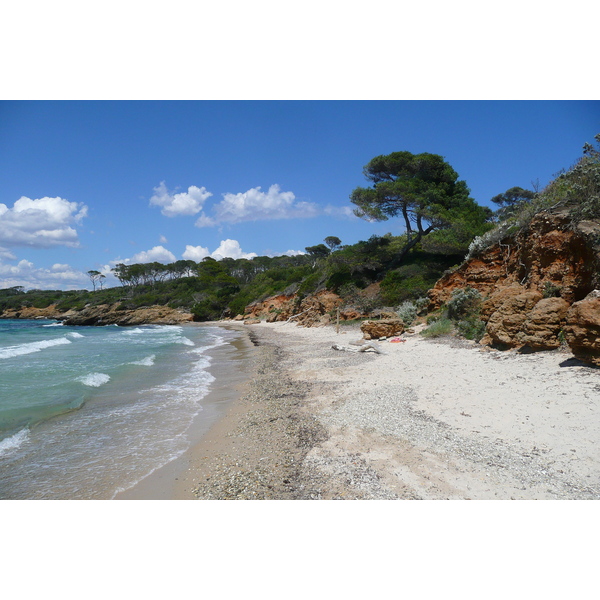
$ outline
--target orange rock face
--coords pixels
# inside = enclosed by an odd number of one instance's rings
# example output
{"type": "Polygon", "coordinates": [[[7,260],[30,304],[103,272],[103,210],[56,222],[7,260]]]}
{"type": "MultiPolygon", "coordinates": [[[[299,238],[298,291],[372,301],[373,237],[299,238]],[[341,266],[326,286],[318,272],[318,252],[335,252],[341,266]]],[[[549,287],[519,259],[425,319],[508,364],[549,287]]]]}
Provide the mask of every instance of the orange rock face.
{"type": "Polygon", "coordinates": [[[597,240],[600,236],[600,223],[584,221],[574,225],[566,209],[552,213],[546,211],[535,216],[528,227],[483,251],[480,256],[468,260],[456,270],[443,276],[429,293],[430,309],[435,309],[448,302],[455,290],[469,287],[477,289],[484,298],[480,317],[486,322],[486,334],[480,343],[512,347],[528,346],[534,349],[552,349],[560,346],[561,331],[574,354],[583,360],[600,365],[600,292],[596,295],[589,293],[600,287],[600,254],[597,240]],[[543,297],[555,293],[561,297],[543,297]]]}
{"type": "Polygon", "coordinates": [[[534,289],[542,292],[547,284],[560,287],[560,296],[569,303],[582,299],[600,284],[597,271],[599,262],[597,251],[590,242],[590,236],[598,232],[589,222],[582,222],[575,230],[565,210],[554,214],[540,213],[534,218],[528,228],[511,237],[505,239],[486,250],[478,257],[468,260],[455,271],[443,276],[429,293],[430,309],[436,309],[449,300],[454,290],[469,286],[476,289],[485,297],[514,284],[518,284],[524,289],[534,289]]]}
{"type": "Polygon", "coordinates": [[[516,335],[516,340],[520,343],[528,346],[534,349],[552,349],[560,347],[559,333],[565,324],[565,320],[569,305],[563,298],[542,298],[533,308],[529,313],[520,330],[516,335]]]}
{"type": "Polygon", "coordinates": [[[337,294],[325,290],[312,296],[299,300],[296,295],[286,296],[282,295],[270,297],[263,301],[251,304],[245,310],[245,318],[264,318],[267,322],[286,321],[295,315],[299,315],[293,321],[305,327],[322,325],[327,321],[326,317],[340,305],[342,301],[337,294]]]}
{"type": "Polygon", "coordinates": [[[492,313],[487,324],[486,333],[491,339],[493,343],[511,347],[523,344],[516,339],[529,314],[534,307],[542,298],[542,294],[536,291],[528,291],[512,297],[504,301],[500,307],[492,313]]]}
{"type": "Polygon", "coordinates": [[[575,303],[569,308],[566,317],[566,324],[564,329],[565,337],[574,355],[584,361],[600,366],[600,291],[594,291],[585,299],[575,303]]]}

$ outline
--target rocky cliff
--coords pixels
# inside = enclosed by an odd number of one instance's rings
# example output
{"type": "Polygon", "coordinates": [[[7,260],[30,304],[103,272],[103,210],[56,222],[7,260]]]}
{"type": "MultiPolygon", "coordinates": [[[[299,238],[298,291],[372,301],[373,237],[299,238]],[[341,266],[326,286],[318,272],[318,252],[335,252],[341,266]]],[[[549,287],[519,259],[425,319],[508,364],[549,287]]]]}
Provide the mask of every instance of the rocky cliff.
{"type": "Polygon", "coordinates": [[[179,311],[165,306],[154,306],[128,310],[119,310],[119,303],[111,305],[104,305],[90,306],[78,311],[74,310],[59,312],[54,304],[44,309],[29,307],[5,310],[0,316],[2,318],[39,319],[43,318],[61,320],[67,325],[110,325],[114,324],[122,326],[148,324],[176,324],[193,320],[193,314],[179,311]]]}
{"type": "Polygon", "coordinates": [[[455,290],[470,287],[479,291],[484,298],[481,317],[486,323],[486,335],[481,343],[509,348],[553,349],[566,340],[575,356],[600,367],[600,298],[597,290],[600,286],[600,223],[593,221],[572,222],[567,209],[554,212],[545,211],[535,216],[527,227],[504,239],[463,263],[459,268],[443,276],[429,293],[430,309],[436,309],[448,302],[455,290]]]}
{"type": "MultiPolygon", "coordinates": [[[[313,295],[303,298],[295,294],[291,295],[279,295],[270,297],[262,301],[255,302],[246,307],[244,315],[238,318],[246,320],[253,318],[265,319],[267,322],[286,321],[293,317],[298,324],[307,327],[323,325],[329,323],[333,312],[343,302],[337,294],[324,290],[313,295]]],[[[349,316],[344,314],[339,318],[343,319],[349,316]]]]}

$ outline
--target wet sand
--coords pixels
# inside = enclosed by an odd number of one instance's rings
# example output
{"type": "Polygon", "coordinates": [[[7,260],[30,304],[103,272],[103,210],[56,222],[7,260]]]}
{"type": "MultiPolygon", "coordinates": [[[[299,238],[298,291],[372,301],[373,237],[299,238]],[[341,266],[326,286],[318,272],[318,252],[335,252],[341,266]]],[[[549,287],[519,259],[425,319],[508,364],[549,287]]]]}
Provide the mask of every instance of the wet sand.
{"type": "Polygon", "coordinates": [[[250,358],[255,347],[250,340],[249,332],[238,327],[229,327],[220,323],[202,323],[203,326],[217,325],[221,327],[237,330],[240,336],[229,344],[210,350],[212,359],[209,371],[215,378],[208,395],[202,400],[203,409],[195,419],[187,433],[192,446],[184,454],[150,474],[133,487],[117,494],[114,499],[133,500],[154,500],[189,499],[193,497],[189,480],[190,461],[199,451],[195,447],[215,427],[219,432],[227,422],[221,423],[229,410],[237,411],[236,404],[246,391],[249,374],[250,358]]]}

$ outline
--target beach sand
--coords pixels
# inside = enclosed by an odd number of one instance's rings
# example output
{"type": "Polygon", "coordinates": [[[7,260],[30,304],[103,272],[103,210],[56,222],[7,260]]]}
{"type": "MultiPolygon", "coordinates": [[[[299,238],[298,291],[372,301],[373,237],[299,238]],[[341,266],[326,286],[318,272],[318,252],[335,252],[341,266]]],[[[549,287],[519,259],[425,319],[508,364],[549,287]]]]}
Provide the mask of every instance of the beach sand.
{"type": "MultiPolygon", "coordinates": [[[[242,330],[237,338],[225,345],[217,347],[211,351],[211,365],[208,370],[215,378],[208,395],[202,399],[203,410],[196,416],[187,433],[193,447],[173,461],[156,470],[133,487],[117,494],[114,499],[140,500],[144,499],[161,500],[190,498],[191,488],[188,482],[190,463],[194,454],[192,450],[207,434],[213,426],[217,430],[230,421],[228,420],[221,422],[229,409],[235,414],[240,398],[246,393],[249,376],[250,360],[254,346],[247,332],[242,330]]],[[[204,326],[221,325],[219,322],[212,324],[201,324],[204,326]]]]}
{"type": "Polygon", "coordinates": [[[350,348],[363,336],[357,327],[343,326],[338,334],[335,327],[301,328],[289,322],[254,325],[226,325],[248,332],[258,345],[248,354],[250,379],[227,411],[179,462],[179,473],[169,497],[184,499],[600,499],[600,370],[584,365],[563,350],[525,354],[514,351],[500,352],[453,338],[427,340],[417,334],[402,334],[400,343],[377,342],[383,354],[334,350],[334,344],[350,348]]]}

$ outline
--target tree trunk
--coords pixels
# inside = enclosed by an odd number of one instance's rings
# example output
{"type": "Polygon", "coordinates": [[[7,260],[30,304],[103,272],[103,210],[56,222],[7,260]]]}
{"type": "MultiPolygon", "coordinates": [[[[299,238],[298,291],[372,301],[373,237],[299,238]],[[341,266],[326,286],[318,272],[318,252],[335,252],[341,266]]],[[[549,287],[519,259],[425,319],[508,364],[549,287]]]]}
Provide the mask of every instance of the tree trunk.
{"type": "Polygon", "coordinates": [[[436,228],[432,225],[427,228],[428,229],[423,230],[419,218],[417,222],[419,228],[416,236],[408,241],[394,260],[392,267],[396,267],[402,263],[404,258],[412,248],[414,248],[421,240],[425,236],[436,228]]]}

